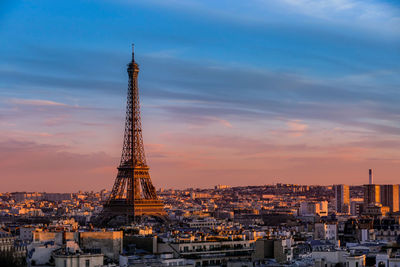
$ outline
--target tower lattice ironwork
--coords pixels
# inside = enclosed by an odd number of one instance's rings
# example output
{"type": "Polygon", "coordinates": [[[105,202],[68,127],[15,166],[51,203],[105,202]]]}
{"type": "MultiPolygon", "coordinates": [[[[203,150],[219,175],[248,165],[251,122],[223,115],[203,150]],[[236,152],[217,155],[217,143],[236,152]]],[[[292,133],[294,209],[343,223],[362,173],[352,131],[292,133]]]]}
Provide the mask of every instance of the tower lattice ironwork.
{"type": "Polygon", "coordinates": [[[116,215],[140,216],[144,215],[159,216],[165,215],[163,203],[158,199],[155,188],[150,180],[149,168],[146,163],[143,141],[141,121],[138,83],[139,65],[135,62],[134,55],[134,50],[132,45],[132,60],[128,65],[127,71],[129,78],[124,139],[121,160],[118,169],[118,173],[110,196],[104,206],[104,212],[116,215]]]}

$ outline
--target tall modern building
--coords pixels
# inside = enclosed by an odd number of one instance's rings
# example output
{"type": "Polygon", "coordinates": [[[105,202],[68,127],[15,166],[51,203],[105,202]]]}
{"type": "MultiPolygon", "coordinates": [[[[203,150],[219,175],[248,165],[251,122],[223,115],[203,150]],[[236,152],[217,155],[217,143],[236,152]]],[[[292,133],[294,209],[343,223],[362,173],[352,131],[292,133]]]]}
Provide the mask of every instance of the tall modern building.
{"type": "Polygon", "coordinates": [[[364,203],[366,206],[376,204],[381,202],[380,193],[380,187],[379,185],[371,184],[365,184],[364,187],[364,203]]]}
{"type": "Polygon", "coordinates": [[[334,186],[336,205],[336,211],[339,213],[344,213],[348,214],[350,211],[350,197],[349,186],[347,185],[339,184],[341,185],[336,185],[334,186]]]}
{"type": "Polygon", "coordinates": [[[384,207],[385,206],[389,207],[391,212],[395,212],[399,211],[399,185],[394,185],[390,184],[388,185],[381,185],[380,188],[380,193],[381,203],[384,207]]]}
{"type": "Polygon", "coordinates": [[[369,205],[379,204],[381,202],[380,191],[380,186],[373,183],[373,174],[372,169],[369,169],[369,182],[368,184],[364,184],[364,203],[365,207],[369,205]]]}
{"type": "Polygon", "coordinates": [[[369,184],[373,184],[373,174],[372,169],[369,169],[369,184]]]}

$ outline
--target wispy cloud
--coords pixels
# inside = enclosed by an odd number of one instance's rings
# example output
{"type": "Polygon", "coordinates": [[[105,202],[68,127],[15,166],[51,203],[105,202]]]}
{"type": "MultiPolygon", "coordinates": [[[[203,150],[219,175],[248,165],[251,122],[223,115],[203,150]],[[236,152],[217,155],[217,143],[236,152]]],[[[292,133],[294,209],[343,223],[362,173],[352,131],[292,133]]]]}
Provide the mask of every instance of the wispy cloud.
{"type": "Polygon", "coordinates": [[[14,99],[9,99],[8,102],[11,103],[19,105],[23,105],[40,106],[62,106],[64,107],[69,105],[62,103],[48,100],[36,99],[20,99],[12,98],[14,99]]]}
{"type": "MultiPolygon", "coordinates": [[[[347,23],[353,22],[360,23],[362,22],[367,23],[366,27],[376,27],[377,25],[372,25],[379,22],[380,26],[385,25],[390,25],[394,26],[400,22],[400,10],[398,6],[382,1],[368,0],[364,1],[356,0],[328,0],[324,1],[312,0],[283,0],[282,2],[292,7],[297,12],[305,14],[312,17],[316,17],[340,23],[346,22],[347,23]]],[[[390,29],[385,29],[399,34],[400,32],[398,28],[392,28],[390,29]]]]}
{"type": "Polygon", "coordinates": [[[170,113],[172,118],[187,122],[194,121],[206,121],[213,117],[227,119],[230,123],[235,120],[246,119],[260,120],[280,117],[292,122],[293,118],[305,121],[309,120],[330,122],[342,125],[361,128],[367,131],[374,131],[383,134],[400,134],[400,127],[395,123],[389,125],[386,121],[396,121],[400,113],[400,109],[397,104],[400,99],[400,95],[392,90],[382,90],[382,84],[370,84],[362,80],[354,80],[336,79],[322,80],[311,77],[271,71],[267,69],[258,69],[230,67],[218,68],[210,68],[206,65],[171,58],[167,60],[161,59],[148,58],[145,63],[154,70],[154,74],[147,78],[150,82],[145,81],[142,86],[152,89],[143,91],[146,98],[158,99],[162,102],[154,108],[161,109],[170,113]],[[179,79],[169,79],[177,73],[186,73],[179,79]],[[169,101],[175,101],[173,106],[169,101]]]}
{"type": "MultiPolygon", "coordinates": [[[[278,21],[285,25],[296,20],[296,27],[309,24],[311,19],[315,19],[321,22],[339,26],[348,26],[342,32],[354,31],[356,28],[373,31],[377,34],[385,34],[396,38],[400,37],[400,7],[393,2],[373,0],[327,0],[323,1],[315,0],[257,0],[244,2],[242,1],[174,1],[173,4],[158,0],[147,1],[167,9],[176,9],[180,12],[210,17],[214,20],[253,26],[259,25],[270,26],[278,21]],[[281,15],[288,20],[282,21],[281,15]],[[297,16],[304,16],[309,19],[306,19],[297,16]]],[[[128,1],[120,1],[126,4],[133,5],[128,1]]]]}

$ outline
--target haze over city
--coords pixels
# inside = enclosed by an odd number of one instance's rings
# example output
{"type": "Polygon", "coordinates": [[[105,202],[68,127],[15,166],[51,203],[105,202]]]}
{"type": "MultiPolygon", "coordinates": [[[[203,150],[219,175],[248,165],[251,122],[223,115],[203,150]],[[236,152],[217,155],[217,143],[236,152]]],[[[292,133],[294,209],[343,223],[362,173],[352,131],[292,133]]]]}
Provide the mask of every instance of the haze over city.
{"type": "Polygon", "coordinates": [[[211,187],[217,184],[238,185],[258,185],[280,183],[315,184],[364,184],[368,182],[368,168],[374,168],[375,182],[385,184],[398,183],[400,170],[400,93],[400,6],[396,1],[348,0],[315,1],[299,0],[243,1],[130,1],[116,1],[1,1],[0,6],[0,32],[2,39],[0,51],[0,171],[3,191],[25,191],[72,192],[80,190],[110,189],[114,182],[121,153],[125,114],[127,85],[126,65],[130,60],[131,44],[135,44],[136,59],[140,66],[139,82],[144,144],[153,183],[157,188],[211,187]]]}

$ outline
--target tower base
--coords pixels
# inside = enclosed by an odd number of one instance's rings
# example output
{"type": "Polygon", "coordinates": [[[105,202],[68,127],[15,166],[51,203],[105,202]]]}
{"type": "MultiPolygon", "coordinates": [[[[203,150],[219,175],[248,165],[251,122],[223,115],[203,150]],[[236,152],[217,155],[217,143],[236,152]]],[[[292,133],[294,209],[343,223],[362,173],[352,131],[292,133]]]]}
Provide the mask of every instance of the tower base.
{"type": "Polygon", "coordinates": [[[105,204],[104,207],[103,213],[108,215],[115,216],[134,216],[132,217],[141,216],[149,216],[162,217],[166,216],[166,212],[165,212],[163,203],[159,200],[148,200],[144,199],[142,200],[138,200],[134,201],[133,205],[125,201],[127,200],[112,200],[105,204]]]}
{"type": "Polygon", "coordinates": [[[163,203],[159,200],[141,200],[135,201],[134,205],[126,202],[126,200],[112,200],[107,202],[104,206],[103,210],[97,217],[93,219],[92,224],[99,227],[118,227],[136,222],[140,222],[147,219],[152,218],[159,222],[165,223],[164,222],[168,221],[167,214],[164,209],[163,203]]]}
{"type": "Polygon", "coordinates": [[[145,216],[143,215],[152,216],[166,216],[166,212],[165,212],[163,203],[159,200],[139,200],[134,202],[134,216],[145,216]]]}

